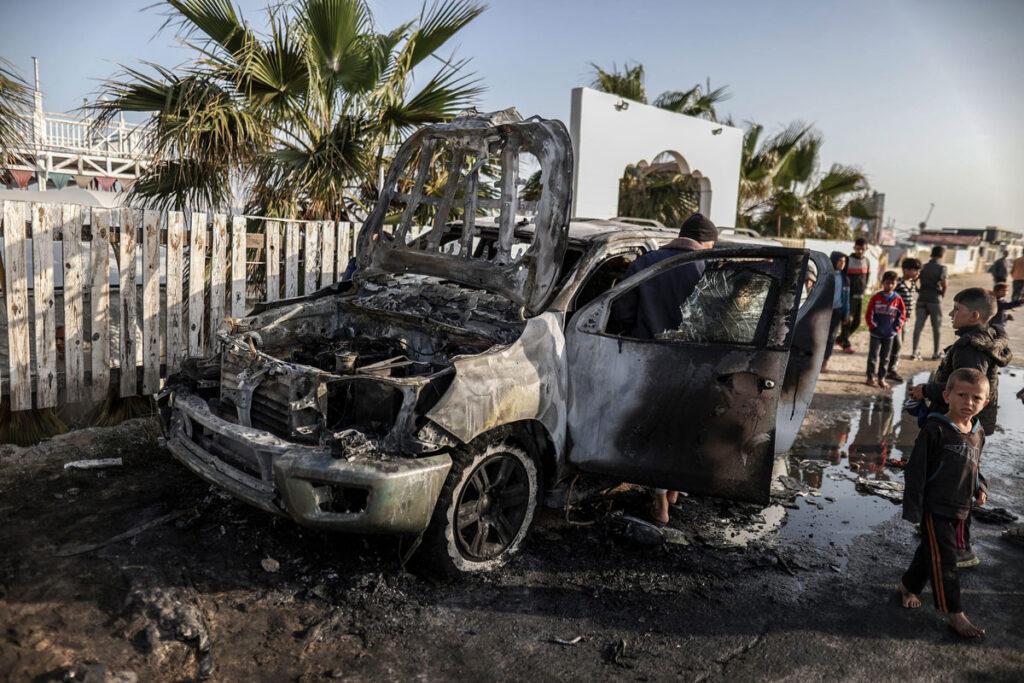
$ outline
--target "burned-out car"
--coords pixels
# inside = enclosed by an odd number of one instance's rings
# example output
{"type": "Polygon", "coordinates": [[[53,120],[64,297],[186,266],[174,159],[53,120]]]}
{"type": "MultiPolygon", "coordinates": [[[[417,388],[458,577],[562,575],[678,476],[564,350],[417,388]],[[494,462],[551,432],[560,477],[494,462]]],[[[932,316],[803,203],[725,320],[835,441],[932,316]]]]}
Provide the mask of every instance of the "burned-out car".
{"type": "Polygon", "coordinates": [[[641,254],[676,238],[675,231],[624,222],[570,219],[573,148],[561,122],[521,118],[510,111],[468,116],[420,130],[401,147],[358,241],[358,268],[353,279],[303,298],[265,304],[221,334],[220,356],[194,365],[169,381],[162,406],[169,447],[177,459],[197,474],[252,505],[305,525],[343,531],[419,536],[417,562],[448,574],[496,568],[517,550],[544,495],[578,473],[747,501],[767,502],[774,455],[790,448],[809,403],[824,352],[833,296],[831,275],[806,288],[808,272],[832,272],[824,255],[778,246],[722,242],[716,249],[679,254],[624,280],[627,267],[641,254]],[[680,303],[681,325],[649,339],[636,338],[611,315],[617,300],[643,282],[699,259],[705,267],[694,291],[680,303]]]}

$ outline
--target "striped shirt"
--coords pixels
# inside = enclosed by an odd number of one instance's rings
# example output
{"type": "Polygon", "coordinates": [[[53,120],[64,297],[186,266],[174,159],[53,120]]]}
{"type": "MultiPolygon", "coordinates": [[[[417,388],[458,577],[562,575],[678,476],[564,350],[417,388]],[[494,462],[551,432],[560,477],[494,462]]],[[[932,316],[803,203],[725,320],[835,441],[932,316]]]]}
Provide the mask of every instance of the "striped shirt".
{"type": "Polygon", "coordinates": [[[900,277],[894,291],[903,299],[905,308],[908,313],[913,310],[914,296],[918,289],[917,280],[908,281],[900,277]]]}

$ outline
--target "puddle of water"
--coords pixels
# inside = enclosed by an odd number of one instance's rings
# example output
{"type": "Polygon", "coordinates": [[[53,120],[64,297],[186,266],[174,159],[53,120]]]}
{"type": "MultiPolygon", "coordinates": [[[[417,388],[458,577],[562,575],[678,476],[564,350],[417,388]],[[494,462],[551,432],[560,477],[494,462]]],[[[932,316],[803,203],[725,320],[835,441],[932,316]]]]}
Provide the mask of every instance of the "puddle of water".
{"type": "MultiPolygon", "coordinates": [[[[785,458],[784,471],[810,488],[811,494],[796,499],[799,509],[791,510],[779,536],[784,539],[804,541],[822,547],[846,547],[856,537],[869,531],[875,525],[901,513],[901,507],[883,498],[858,492],[855,485],[858,477],[880,481],[903,482],[903,470],[889,466],[890,461],[908,459],[919,430],[915,418],[902,409],[907,386],[927,381],[928,373],[924,372],[893,388],[890,394],[851,398],[849,407],[835,407],[841,418],[827,429],[802,434],[785,458]]],[[[1024,488],[1024,460],[1019,456],[1024,439],[1024,407],[1015,394],[1024,387],[1024,368],[1009,367],[1000,374],[1000,398],[996,432],[988,438],[982,458],[982,470],[989,483],[989,507],[1005,507],[1020,516],[1022,507],[1020,495],[1024,488]]]]}

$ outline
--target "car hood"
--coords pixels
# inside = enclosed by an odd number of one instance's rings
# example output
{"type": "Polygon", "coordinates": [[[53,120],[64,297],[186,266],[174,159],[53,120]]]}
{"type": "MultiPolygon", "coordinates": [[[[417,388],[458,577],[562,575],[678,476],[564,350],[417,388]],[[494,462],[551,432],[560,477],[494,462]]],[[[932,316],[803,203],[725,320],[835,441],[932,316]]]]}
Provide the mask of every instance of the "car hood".
{"type": "Polygon", "coordinates": [[[431,125],[418,130],[399,149],[386,177],[378,202],[359,233],[357,281],[385,273],[415,273],[438,277],[502,295],[522,306],[525,316],[539,315],[554,294],[567,241],[571,201],[572,149],[568,131],[560,121],[532,118],[524,121],[514,109],[486,114],[471,111],[447,123],[431,125]],[[498,236],[491,251],[474,255],[477,216],[497,211],[498,236]],[[532,154],[540,168],[540,187],[524,197],[526,186],[520,177],[520,158],[532,154]],[[532,213],[534,239],[525,251],[513,249],[515,227],[532,213]],[[458,217],[461,213],[461,234],[456,248],[441,241],[458,217]],[[492,190],[492,196],[483,196],[482,186],[492,190]]]}

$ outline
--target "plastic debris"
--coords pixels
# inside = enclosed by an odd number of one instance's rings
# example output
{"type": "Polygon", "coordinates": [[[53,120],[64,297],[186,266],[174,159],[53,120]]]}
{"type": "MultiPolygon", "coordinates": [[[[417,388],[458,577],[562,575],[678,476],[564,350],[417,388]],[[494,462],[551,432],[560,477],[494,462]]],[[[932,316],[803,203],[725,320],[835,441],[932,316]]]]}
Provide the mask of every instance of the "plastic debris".
{"type": "Polygon", "coordinates": [[[558,637],[552,638],[551,642],[562,645],[567,646],[575,646],[583,640],[583,636],[577,636],[570,639],[563,639],[558,637]]]}
{"type": "Polygon", "coordinates": [[[118,467],[123,465],[123,460],[120,456],[115,458],[93,459],[78,460],[65,463],[63,467],[65,470],[72,469],[82,470],[93,469],[98,469],[114,467],[118,467]]]}

